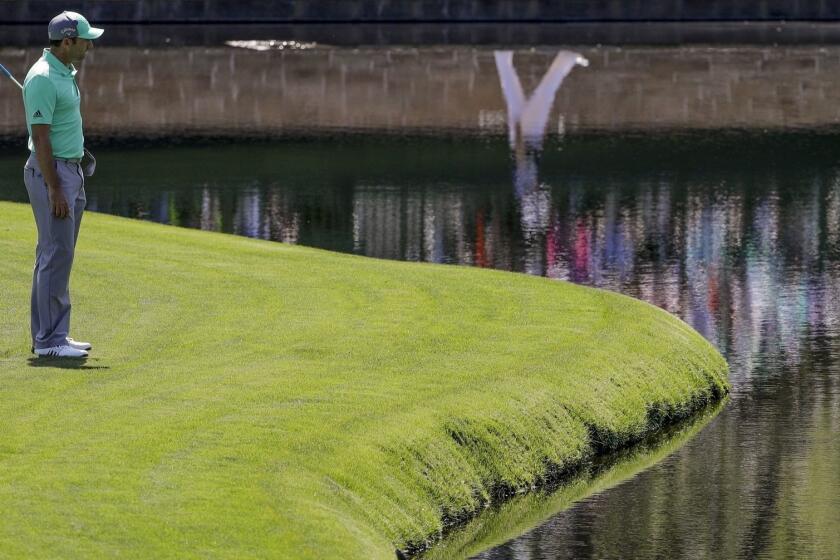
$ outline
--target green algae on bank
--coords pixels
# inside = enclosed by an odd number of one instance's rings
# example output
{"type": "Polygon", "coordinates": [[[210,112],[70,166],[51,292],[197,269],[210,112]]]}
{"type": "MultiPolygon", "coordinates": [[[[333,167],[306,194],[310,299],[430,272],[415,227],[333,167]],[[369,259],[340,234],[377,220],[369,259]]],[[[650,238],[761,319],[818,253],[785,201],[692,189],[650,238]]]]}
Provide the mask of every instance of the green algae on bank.
{"type": "Polygon", "coordinates": [[[698,333],[668,313],[625,296],[530,276],[461,267],[383,261],[225,235],[167,227],[89,213],[85,217],[72,280],[74,336],[95,342],[93,357],[75,370],[28,358],[28,298],[35,228],[28,206],[0,203],[0,291],[0,516],[0,548],[12,556],[234,558],[393,558],[395,549],[416,550],[437,539],[450,521],[468,518],[500,496],[531,488],[550,473],[572,470],[597,453],[616,449],[645,436],[670,419],[687,415],[728,391],[726,361],[698,333]]]}

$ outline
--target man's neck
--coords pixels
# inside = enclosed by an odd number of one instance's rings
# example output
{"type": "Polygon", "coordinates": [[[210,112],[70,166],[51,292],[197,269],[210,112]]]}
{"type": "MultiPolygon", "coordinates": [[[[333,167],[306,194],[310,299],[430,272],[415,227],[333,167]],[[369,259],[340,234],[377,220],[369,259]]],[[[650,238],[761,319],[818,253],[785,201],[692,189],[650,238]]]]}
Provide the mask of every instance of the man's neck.
{"type": "Polygon", "coordinates": [[[61,53],[56,50],[51,48],[50,51],[56,58],[69,68],[71,65],[71,61],[66,54],[62,55],[61,53]]]}

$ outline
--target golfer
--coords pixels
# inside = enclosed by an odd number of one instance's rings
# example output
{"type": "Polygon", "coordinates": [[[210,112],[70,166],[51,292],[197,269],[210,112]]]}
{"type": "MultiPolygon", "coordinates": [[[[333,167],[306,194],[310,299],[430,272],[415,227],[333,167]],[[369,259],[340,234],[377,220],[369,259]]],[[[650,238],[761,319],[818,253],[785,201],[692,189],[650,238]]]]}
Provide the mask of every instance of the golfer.
{"type": "Polygon", "coordinates": [[[82,159],[85,151],[80,108],[80,92],[75,80],[77,70],[73,65],[81,62],[103,30],[92,27],[84,17],[74,12],[64,12],[51,20],[48,26],[50,46],[28,72],[22,88],[29,136],[28,146],[31,153],[24,167],[24,179],[35,218],[38,234],[31,300],[31,322],[32,350],[36,355],[69,358],[85,358],[91,348],[91,344],[76,341],[69,337],[70,311],[69,280],[83,212],[86,204],[82,159]]]}

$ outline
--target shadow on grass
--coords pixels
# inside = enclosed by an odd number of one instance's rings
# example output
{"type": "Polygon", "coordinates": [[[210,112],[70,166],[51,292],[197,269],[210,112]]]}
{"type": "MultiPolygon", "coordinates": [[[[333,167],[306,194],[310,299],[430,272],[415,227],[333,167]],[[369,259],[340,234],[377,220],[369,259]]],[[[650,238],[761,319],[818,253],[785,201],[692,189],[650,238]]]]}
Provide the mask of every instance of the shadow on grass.
{"type": "Polygon", "coordinates": [[[36,368],[46,367],[62,369],[85,370],[110,369],[110,366],[98,365],[87,365],[88,359],[64,358],[40,357],[32,357],[27,360],[30,367],[38,367],[36,368]]]}

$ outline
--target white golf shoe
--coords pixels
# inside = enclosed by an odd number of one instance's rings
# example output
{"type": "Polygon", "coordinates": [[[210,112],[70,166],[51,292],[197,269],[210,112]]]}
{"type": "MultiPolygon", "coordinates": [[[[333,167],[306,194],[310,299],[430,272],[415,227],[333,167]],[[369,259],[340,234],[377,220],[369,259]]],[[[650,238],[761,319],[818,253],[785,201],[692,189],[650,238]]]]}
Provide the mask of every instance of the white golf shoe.
{"type": "Polygon", "coordinates": [[[34,350],[35,354],[42,357],[73,358],[84,358],[88,356],[88,351],[78,349],[68,345],[62,345],[53,347],[34,350]]]}
{"type": "Polygon", "coordinates": [[[86,342],[77,341],[72,338],[68,337],[66,339],[68,345],[76,349],[85,351],[89,351],[92,349],[92,345],[90,343],[86,342]]]}

